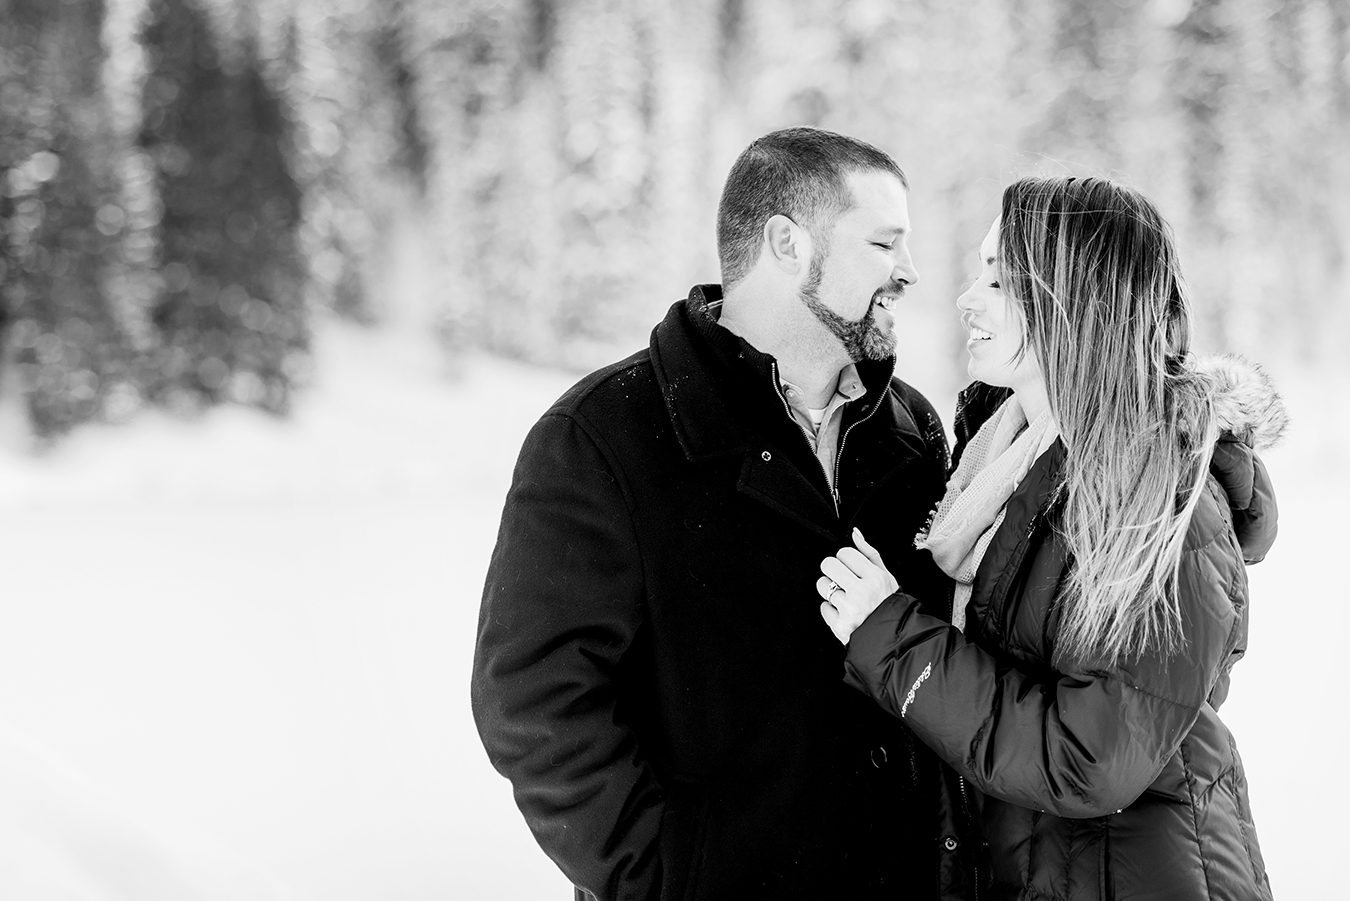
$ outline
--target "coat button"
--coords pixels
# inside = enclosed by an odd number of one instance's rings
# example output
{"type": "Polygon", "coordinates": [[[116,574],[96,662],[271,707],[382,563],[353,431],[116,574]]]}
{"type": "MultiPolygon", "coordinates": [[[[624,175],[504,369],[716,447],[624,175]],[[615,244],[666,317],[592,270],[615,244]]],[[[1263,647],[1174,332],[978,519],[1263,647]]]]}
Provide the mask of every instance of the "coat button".
{"type": "Polygon", "coordinates": [[[956,850],[959,844],[956,838],[952,836],[947,836],[943,841],[942,847],[948,852],[952,852],[956,850]]]}
{"type": "Polygon", "coordinates": [[[761,456],[764,461],[767,462],[771,461],[772,457],[771,453],[767,451],[764,451],[761,456]]]}
{"type": "Polygon", "coordinates": [[[870,757],[872,764],[875,768],[880,769],[888,762],[888,754],[883,745],[872,749],[870,753],[870,757]]]}

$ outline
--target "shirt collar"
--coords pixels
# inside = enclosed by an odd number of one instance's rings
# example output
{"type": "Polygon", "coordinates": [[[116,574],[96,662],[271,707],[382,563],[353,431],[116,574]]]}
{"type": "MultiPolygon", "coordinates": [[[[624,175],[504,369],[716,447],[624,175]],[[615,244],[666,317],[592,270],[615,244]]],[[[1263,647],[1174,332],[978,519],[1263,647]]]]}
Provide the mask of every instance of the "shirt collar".
{"type": "MultiPolygon", "coordinates": [[[[687,299],[675,303],[653,331],[648,351],[672,424],[683,451],[693,461],[725,453],[759,450],[764,428],[772,425],[775,395],[782,404],[779,387],[771,377],[774,360],[718,324],[708,307],[723,298],[720,285],[699,285],[692,288],[687,299]]],[[[886,395],[903,387],[892,381],[895,359],[863,360],[855,366],[866,393],[860,405],[871,411],[879,409],[886,395]]],[[[897,406],[895,427],[921,444],[922,434],[903,403],[897,406]]]]}
{"type": "MultiPolygon", "coordinates": [[[[844,401],[853,401],[863,396],[866,392],[855,363],[849,363],[839,372],[836,384],[835,395],[826,406],[832,406],[840,397],[844,401]]],[[[780,377],[780,390],[791,403],[802,396],[800,387],[780,377]]],[[[806,407],[801,403],[795,403],[794,406],[806,407]]]]}

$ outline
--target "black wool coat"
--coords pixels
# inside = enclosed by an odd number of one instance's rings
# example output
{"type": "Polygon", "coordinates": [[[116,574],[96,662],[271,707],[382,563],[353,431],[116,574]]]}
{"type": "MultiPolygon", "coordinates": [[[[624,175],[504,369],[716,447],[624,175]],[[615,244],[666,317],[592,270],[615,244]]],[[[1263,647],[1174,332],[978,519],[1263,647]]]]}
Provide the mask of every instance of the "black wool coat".
{"type": "MultiPolygon", "coordinates": [[[[964,834],[957,816],[951,833],[967,843],[983,839],[992,867],[992,883],[952,897],[1070,901],[1125,898],[1171,901],[1269,901],[1270,890],[1249,807],[1246,779],[1233,737],[1218,716],[1233,665],[1247,650],[1247,584],[1244,564],[1260,560],[1275,538],[1276,508],[1269,481],[1251,446],[1283,428],[1283,411],[1260,374],[1225,360],[1214,398],[1226,433],[1215,451],[1210,476],[1185,537],[1178,591],[1185,645],[1170,654],[1156,649],[1109,666],[1061,671],[1054,662],[1059,613],[1056,601],[1069,571],[1067,550],[1057,531],[1059,508],[1054,498],[1065,449],[1058,441],[1038,459],[1013,494],[976,574],[964,634],[924,611],[904,590],[888,599],[852,634],[847,655],[848,680],[906,723],[961,776],[958,787],[977,810],[975,830],[964,834]]],[[[963,393],[957,428],[958,452],[1008,392],[977,384],[963,393]]]]}
{"type": "Polygon", "coordinates": [[[599,899],[919,899],[937,896],[935,803],[926,766],[936,765],[901,724],[841,681],[843,650],[823,622],[814,588],[821,559],[845,545],[857,525],[907,582],[940,592],[942,575],[912,549],[912,538],[942,490],[948,459],[940,421],[925,398],[892,375],[894,361],[858,364],[867,394],[846,407],[838,469],[838,510],[816,456],[778,393],[776,363],[715,323],[718,286],[704,286],[676,305],[654,330],[649,348],[580,381],[537,422],[521,449],[484,590],[472,685],[474,715],[491,761],[513,784],[517,802],[540,845],[580,890],[599,899]]]}

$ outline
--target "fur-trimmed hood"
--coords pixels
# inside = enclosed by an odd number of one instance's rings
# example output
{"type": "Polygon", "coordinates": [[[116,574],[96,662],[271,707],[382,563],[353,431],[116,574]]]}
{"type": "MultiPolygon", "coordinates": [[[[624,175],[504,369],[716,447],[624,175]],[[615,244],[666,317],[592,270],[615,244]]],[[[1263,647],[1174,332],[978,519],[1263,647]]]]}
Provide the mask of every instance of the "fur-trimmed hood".
{"type": "Polygon", "coordinates": [[[1283,401],[1269,376],[1260,365],[1236,354],[1225,354],[1200,358],[1194,363],[1193,370],[1210,381],[1216,419],[1221,431],[1225,431],[1249,446],[1261,450],[1274,446],[1282,437],[1288,425],[1288,414],[1283,401]]]}

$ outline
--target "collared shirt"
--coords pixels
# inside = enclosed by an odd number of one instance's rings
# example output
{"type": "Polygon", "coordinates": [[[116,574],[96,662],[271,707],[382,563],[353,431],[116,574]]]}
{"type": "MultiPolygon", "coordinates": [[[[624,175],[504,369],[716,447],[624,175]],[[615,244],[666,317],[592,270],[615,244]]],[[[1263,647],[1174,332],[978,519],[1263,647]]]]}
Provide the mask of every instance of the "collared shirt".
{"type": "Polygon", "coordinates": [[[804,393],[797,386],[780,378],[780,389],[794,421],[802,428],[823,468],[830,487],[834,492],[835,466],[844,407],[849,402],[864,396],[865,389],[855,365],[850,363],[839,372],[835,393],[824,409],[817,410],[807,407],[804,393]]]}

